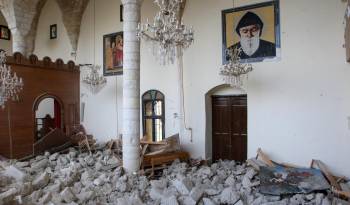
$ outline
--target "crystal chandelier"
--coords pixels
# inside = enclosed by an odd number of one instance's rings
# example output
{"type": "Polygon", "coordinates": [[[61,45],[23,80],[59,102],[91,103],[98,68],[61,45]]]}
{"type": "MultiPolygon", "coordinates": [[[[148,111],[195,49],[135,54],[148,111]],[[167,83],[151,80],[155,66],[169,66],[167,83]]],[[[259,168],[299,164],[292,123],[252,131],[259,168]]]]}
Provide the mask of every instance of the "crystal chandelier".
{"type": "Polygon", "coordinates": [[[230,87],[240,88],[243,84],[243,76],[247,74],[253,70],[252,65],[250,64],[241,64],[240,62],[240,58],[239,56],[242,51],[241,48],[236,48],[234,49],[230,49],[226,50],[227,55],[229,58],[228,64],[223,65],[220,70],[220,74],[223,78],[226,84],[230,84],[232,86],[230,87]]]}
{"type": "Polygon", "coordinates": [[[83,84],[91,93],[96,94],[106,85],[107,81],[105,77],[99,75],[98,71],[100,68],[100,66],[98,65],[93,65],[89,64],[91,65],[82,65],[85,66],[89,69],[89,72],[83,77],[82,82],[83,84]]]}
{"type": "Polygon", "coordinates": [[[173,64],[175,59],[176,55],[182,55],[183,50],[189,47],[192,43],[194,41],[192,28],[188,29],[183,23],[178,20],[177,16],[179,15],[180,7],[182,0],[154,0],[154,3],[157,4],[160,9],[160,11],[155,15],[153,25],[149,24],[148,19],[146,24],[138,24],[138,39],[143,38],[144,40],[152,42],[153,46],[153,53],[162,66],[170,63],[173,64]]]}
{"type": "Polygon", "coordinates": [[[6,63],[6,56],[5,51],[0,51],[0,105],[3,109],[5,106],[5,104],[8,99],[17,100],[18,100],[18,94],[23,88],[23,83],[22,78],[17,77],[16,73],[12,74],[11,67],[7,66],[6,63]]]}

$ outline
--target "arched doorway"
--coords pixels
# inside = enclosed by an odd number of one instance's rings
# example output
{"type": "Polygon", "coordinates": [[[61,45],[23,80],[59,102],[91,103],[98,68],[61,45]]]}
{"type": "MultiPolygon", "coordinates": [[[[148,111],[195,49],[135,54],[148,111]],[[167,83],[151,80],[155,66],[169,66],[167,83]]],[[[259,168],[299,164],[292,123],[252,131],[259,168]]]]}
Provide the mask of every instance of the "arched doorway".
{"type": "Polygon", "coordinates": [[[62,131],[64,127],[63,124],[63,105],[61,100],[56,96],[48,94],[45,94],[40,96],[35,100],[34,105],[34,131],[35,141],[39,140],[51,131],[56,128],[62,129],[62,131]]]}
{"type": "Polygon", "coordinates": [[[223,84],[215,87],[208,91],[205,96],[206,108],[206,157],[210,158],[214,161],[220,159],[226,159],[240,161],[245,161],[247,157],[247,95],[244,90],[232,88],[228,85],[223,84]]]}

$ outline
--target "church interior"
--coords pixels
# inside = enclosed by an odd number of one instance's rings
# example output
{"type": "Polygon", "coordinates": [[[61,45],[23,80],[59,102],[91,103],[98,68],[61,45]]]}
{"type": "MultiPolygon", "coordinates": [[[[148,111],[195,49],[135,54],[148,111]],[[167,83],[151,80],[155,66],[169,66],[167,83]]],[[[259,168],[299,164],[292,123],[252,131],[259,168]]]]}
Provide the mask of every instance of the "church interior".
{"type": "Polygon", "coordinates": [[[350,205],[350,67],[350,0],[109,0],[0,0],[0,205],[15,204],[42,204],[48,205],[71,204],[126,204],[130,205],[157,204],[213,205],[218,204],[257,205],[350,205]]]}

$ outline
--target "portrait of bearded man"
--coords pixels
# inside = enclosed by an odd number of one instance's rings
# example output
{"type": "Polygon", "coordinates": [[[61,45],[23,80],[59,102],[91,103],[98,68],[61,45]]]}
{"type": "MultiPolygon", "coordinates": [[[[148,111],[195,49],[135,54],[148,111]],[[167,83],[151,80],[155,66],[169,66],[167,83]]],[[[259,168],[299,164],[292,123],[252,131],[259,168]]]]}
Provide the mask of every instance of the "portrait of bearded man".
{"type": "Polygon", "coordinates": [[[260,17],[256,13],[250,12],[245,13],[239,21],[236,27],[234,32],[236,32],[240,38],[239,42],[229,47],[228,49],[234,49],[236,48],[241,49],[240,58],[242,59],[255,58],[272,57],[276,56],[276,48],[275,44],[265,40],[261,39],[262,31],[263,33],[264,24],[260,17]]]}

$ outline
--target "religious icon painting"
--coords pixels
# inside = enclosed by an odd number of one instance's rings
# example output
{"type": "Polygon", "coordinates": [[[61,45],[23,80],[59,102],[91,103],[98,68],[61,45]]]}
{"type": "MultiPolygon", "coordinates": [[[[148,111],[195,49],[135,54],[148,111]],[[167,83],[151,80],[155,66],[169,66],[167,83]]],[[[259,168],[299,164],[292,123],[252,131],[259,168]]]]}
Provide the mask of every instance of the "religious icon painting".
{"type": "Polygon", "coordinates": [[[52,24],[54,25],[50,25],[50,39],[56,39],[57,37],[57,24],[52,24]]]}
{"type": "Polygon", "coordinates": [[[103,70],[104,76],[117,75],[121,75],[123,72],[123,32],[118,32],[116,33],[108,34],[103,36],[103,70]]]}
{"type": "Polygon", "coordinates": [[[269,61],[276,61],[280,59],[280,31],[279,8],[279,0],[274,0],[276,1],[267,2],[230,9],[224,10],[222,12],[223,46],[223,64],[227,63],[230,57],[226,54],[228,49],[240,49],[240,53],[239,56],[242,63],[269,61]]]}
{"type": "Polygon", "coordinates": [[[6,26],[0,25],[0,39],[6,40],[10,40],[11,33],[8,27],[6,26]]]}

